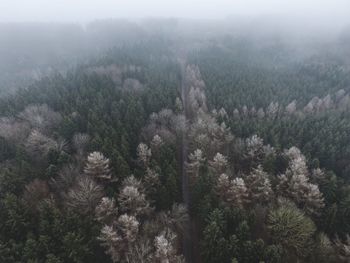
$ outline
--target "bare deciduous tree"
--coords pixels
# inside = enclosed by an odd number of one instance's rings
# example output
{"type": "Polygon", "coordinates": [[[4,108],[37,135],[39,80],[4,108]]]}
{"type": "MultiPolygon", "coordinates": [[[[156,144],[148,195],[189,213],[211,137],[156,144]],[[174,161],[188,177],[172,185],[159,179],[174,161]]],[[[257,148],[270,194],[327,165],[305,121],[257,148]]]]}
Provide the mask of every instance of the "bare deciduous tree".
{"type": "Polygon", "coordinates": [[[19,115],[20,118],[26,121],[30,124],[32,128],[39,130],[42,132],[45,132],[57,126],[60,122],[62,118],[60,114],[57,112],[55,112],[49,108],[46,104],[42,104],[44,105],[30,105],[25,108],[19,115]]]}
{"type": "Polygon", "coordinates": [[[118,210],[116,206],[114,198],[104,197],[101,200],[101,201],[96,208],[95,213],[96,213],[96,217],[98,221],[108,225],[111,225],[117,216],[118,212],[118,210]]]}
{"type": "Polygon", "coordinates": [[[338,260],[339,258],[340,262],[348,263],[350,260],[350,236],[348,235],[346,235],[346,240],[344,241],[342,241],[338,238],[340,237],[336,237],[334,241],[334,246],[337,252],[338,260]]]}
{"type": "Polygon", "coordinates": [[[127,252],[125,261],[128,263],[152,263],[154,262],[153,251],[153,247],[151,243],[148,238],[140,238],[130,246],[128,252],[127,252]]]}
{"type": "Polygon", "coordinates": [[[33,157],[41,159],[46,157],[50,151],[51,150],[59,150],[60,146],[56,141],[46,136],[37,130],[33,130],[30,134],[25,143],[26,150],[30,153],[33,157]]]}
{"type": "Polygon", "coordinates": [[[96,207],[100,202],[103,195],[103,188],[99,185],[93,180],[89,177],[85,176],[79,176],[75,184],[68,192],[65,197],[65,199],[67,206],[79,211],[84,214],[94,212],[96,207]]]}
{"type": "Polygon", "coordinates": [[[78,167],[71,165],[66,165],[68,166],[64,166],[58,173],[58,176],[54,177],[56,178],[51,178],[49,183],[52,188],[54,189],[55,193],[59,195],[60,196],[66,192],[75,184],[76,180],[80,173],[78,167]]]}
{"type": "Polygon", "coordinates": [[[0,136],[14,143],[19,143],[23,142],[28,135],[30,131],[30,127],[26,123],[18,121],[13,118],[4,117],[0,118],[0,136]]]}
{"type": "Polygon", "coordinates": [[[26,188],[25,189],[23,196],[23,198],[26,204],[31,208],[36,208],[39,202],[49,197],[50,193],[49,188],[46,182],[38,179],[36,179],[24,187],[26,188]]]}

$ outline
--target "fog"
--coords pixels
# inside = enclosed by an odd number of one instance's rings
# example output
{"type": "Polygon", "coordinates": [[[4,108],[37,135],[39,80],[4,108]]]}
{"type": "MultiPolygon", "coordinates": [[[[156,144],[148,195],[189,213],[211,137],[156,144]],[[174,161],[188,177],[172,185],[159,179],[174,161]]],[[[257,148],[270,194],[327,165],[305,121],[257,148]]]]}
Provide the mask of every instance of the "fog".
{"type": "Polygon", "coordinates": [[[49,74],[53,71],[65,71],[71,67],[104,55],[108,49],[145,41],[165,38],[171,41],[176,51],[183,47],[196,49],[219,42],[226,37],[246,41],[258,47],[269,47],[278,44],[283,45],[298,51],[298,55],[309,56],[321,48],[325,50],[338,50],[347,47],[350,37],[350,0],[225,0],[110,0],[0,0],[0,92],[13,90],[49,74]]]}
{"type": "Polygon", "coordinates": [[[30,21],[51,22],[86,22],[97,19],[114,18],[133,18],[156,17],[173,17],[203,19],[203,18],[214,19],[224,18],[228,16],[246,16],[277,15],[281,18],[292,18],[296,19],[305,18],[306,21],[336,23],[345,23],[350,21],[350,1],[346,0],[239,0],[178,0],[176,1],[170,0],[60,0],[0,0],[0,22],[26,22],[30,21]]]}

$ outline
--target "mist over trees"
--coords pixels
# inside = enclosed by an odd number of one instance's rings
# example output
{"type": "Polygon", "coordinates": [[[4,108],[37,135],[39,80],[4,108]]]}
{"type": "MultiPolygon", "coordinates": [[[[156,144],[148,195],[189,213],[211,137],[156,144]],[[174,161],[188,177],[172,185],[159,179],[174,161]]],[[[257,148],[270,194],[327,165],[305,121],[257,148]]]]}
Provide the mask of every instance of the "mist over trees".
{"type": "Polygon", "coordinates": [[[278,27],[272,26],[276,20],[262,18],[253,22],[242,19],[227,18],[223,20],[148,19],[135,21],[119,20],[96,21],[83,26],[76,24],[0,24],[0,262],[116,262],[120,263],[145,262],[173,263],[186,262],[224,263],[287,262],[349,262],[350,236],[350,116],[350,30],[345,28],[327,31],[320,28],[305,29],[298,25],[282,24],[278,27]]]}

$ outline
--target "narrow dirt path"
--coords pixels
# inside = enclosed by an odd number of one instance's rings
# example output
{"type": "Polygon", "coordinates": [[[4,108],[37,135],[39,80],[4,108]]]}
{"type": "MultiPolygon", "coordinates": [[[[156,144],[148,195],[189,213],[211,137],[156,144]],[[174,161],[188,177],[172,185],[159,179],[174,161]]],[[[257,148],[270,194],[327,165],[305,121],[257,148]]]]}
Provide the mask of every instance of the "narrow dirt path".
{"type": "MultiPolygon", "coordinates": [[[[182,195],[185,206],[189,209],[190,204],[189,183],[189,179],[186,170],[186,164],[188,153],[188,144],[186,130],[182,136],[182,144],[181,159],[182,181],[182,195]]],[[[183,253],[185,257],[187,263],[193,263],[193,253],[192,248],[193,244],[192,239],[192,229],[191,227],[192,223],[191,220],[185,228],[185,232],[183,240],[183,253]]],[[[181,94],[184,113],[187,120],[188,118],[188,112],[187,97],[188,93],[187,90],[188,88],[186,82],[186,59],[179,59],[180,66],[181,70],[181,94]]]]}

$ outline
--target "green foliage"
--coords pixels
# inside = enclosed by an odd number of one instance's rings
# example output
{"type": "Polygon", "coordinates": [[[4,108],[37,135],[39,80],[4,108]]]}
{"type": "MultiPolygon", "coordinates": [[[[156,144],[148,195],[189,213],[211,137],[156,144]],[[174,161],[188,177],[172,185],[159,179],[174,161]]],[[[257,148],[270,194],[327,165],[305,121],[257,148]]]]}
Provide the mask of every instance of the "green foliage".
{"type": "Polygon", "coordinates": [[[268,216],[268,226],[272,238],[277,245],[281,245],[285,250],[287,254],[286,260],[292,260],[296,256],[301,258],[306,256],[310,253],[311,249],[312,241],[312,237],[315,232],[316,228],[314,224],[311,219],[306,216],[291,203],[288,201],[283,203],[277,208],[271,211],[268,216]]]}
{"type": "MultiPolygon", "coordinates": [[[[318,186],[324,199],[325,207],[311,219],[289,202],[278,203],[276,193],[259,207],[253,202],[244,203],[241,207],[235,206],[233,199],[228,205],[221,198],[216,187],[218,176],[213,171],[211,164],[213,153],[204,153],[205,160],[199,167],[198,178],[190,182],[189,212],[194,229],[193,246],[199,249],[201,260],[206,263],[231,263],[332,262],[334,254],[332,239],[338,234],[343,239],[350,230],[350,211],[349,164],[350,118],[347,110],[335,108],[309,113],[303,112],[303,107],[315,96],[323,98],[329,93],[335,102],[335,94],[340,88],[349,93],[350,82],[348,64],[335,53],[317,48],[312,58],[291,50],[288,44],[276,43],[257,46],[248,38],[238,39],[228,36],[209,43],[204,40],[202,48],[189,54],[186,63],[198,65],[205,85],[206,98],[209,110],[224,108],[228,116],[216,116],[218,124],[225,123],[236,138],[223,147],[229,163],[225,172],[230,180],[239,177],[244,181],[246,176],[260,165],[267,174],[272,191],[276,191],[279,176],[285,172],[289,160],[281,153],[286,147],[297,146],[306,157],[309,170],[317,168],[327,169],[320,178],[310,177],[310,182],[318,186]],[[255,133],[274,148],[274,153],[251,160],[247,157],[245,139],[255,133]],[[279,103],[281,109],[273,116],[260,117],[255,113],[260,107],[265,110],[272,101],[279,103]],[[285,114],[285,106],[295,99],[298,114],[285,114]],[[244,114],[243,105],[248,107],[244,114]]],[[[41,132],[56,143],[42,160],[36,160],[26,146],[26,138],[16,141],[0,136],[0,262],[62,263],[85,262],[111,262],[98,240],[102,226],[96,219],[92,210],[82,216],[77,209],[67,208],[69,193],[77,190],[75,183],[78,176],[89,176],[83,173],[87,154],[94,151],[101,151],[109,158],[112,176],[111,181],[101,183],[107,197],[116,199],[123,180],[132,174],[139,180],[145,180],[146,168],[138,163],[136,149],[139,142],[150,143],[144,134],[144,128],[149,121],[151,114],[167,108],[180,114],[184,112],[175,98],[181,97],[179,88],[183,85],[178,50],[172,48],[179,42],[152,36],[148,40],[111,49],[106,55],[63,74],[53,74],[33,83],[30,88],[18,90],[14,95],[0,98],[0,116],[22,121],[18,116],[28,105],[46,104],[63,118],[55,129],[41,132]],[[90,139],[81,153],[73,146],[74,136],[78,133],[87,133],[90,139]],[[40,178],[48,190],[46,195],[40,196],[41,191],[28,183],[40,178]],[[29,206],[25,199],[32,198],[36,204],[29,206]],[[63,139],[67,144],[59,144],[63,139]]],[[[149,167],[157,176],[157,182],[148,194],[148,189],[140,189],[155,211],[170,210],[174,204],[183,202],[182,184],[183,146],[178,136],[170,144],[166,139],[167,132],[156,126],[154,130],[164,132],[164,143],[153,152],[149,167]]],[[[162,218],[152,217],[156,225],[170,215],[163,213],[162,218]]],[[[140,233],[150,231],[150,241],[154,241],[153,229],[140,229],[140,233]]],[[[136,219],[143,226],[146,215],[136,219]]],[[[181,233],[178,243],[180,247],[182,237],[189,233],[181,233]]],[[[219,143],[220,138],[213,137],[213,143],[219,143]]],[[[194,121],[187,117],[188,125],[194,121]]]]}

